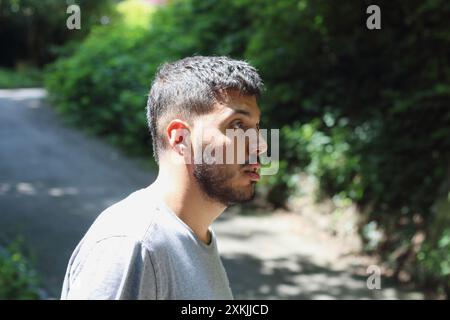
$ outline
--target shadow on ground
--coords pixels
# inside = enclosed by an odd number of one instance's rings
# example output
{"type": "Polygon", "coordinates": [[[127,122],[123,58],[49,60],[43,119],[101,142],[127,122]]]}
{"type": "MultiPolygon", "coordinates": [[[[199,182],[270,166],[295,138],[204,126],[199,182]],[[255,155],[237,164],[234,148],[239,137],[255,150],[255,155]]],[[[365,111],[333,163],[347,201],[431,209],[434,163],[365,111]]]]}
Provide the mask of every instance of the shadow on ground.
{"type": "Polygon", "coordinates": [[[231,288],[236,299],[414,299],[421,298],[405,291],[395,288],[393,283],[386,279],[382,279],[382,286],[380,290],[371,290],[367,288],[367,277],[355,275],[345,271],[338,271],[311,262],[311,258],[299,255],[287,258],[268,260],[262,260],[247,254],[229,256],[223,257],[223,262],[228,274],[231,288]]]}

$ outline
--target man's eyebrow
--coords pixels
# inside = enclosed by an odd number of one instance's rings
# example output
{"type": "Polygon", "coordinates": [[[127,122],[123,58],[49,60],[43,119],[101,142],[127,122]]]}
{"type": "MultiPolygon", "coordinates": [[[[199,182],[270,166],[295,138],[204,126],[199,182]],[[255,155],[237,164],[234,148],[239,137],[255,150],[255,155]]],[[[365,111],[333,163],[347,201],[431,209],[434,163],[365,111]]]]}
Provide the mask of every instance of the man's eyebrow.
{"type": "Polygon", "coordinates": [[[233,109],[233,110],[232,114],[228,117],[226,118],[229,118],[237,114],[242,114],[248,117],[251,117],[251,113],[249,111],[242,109],[233,109]]]}

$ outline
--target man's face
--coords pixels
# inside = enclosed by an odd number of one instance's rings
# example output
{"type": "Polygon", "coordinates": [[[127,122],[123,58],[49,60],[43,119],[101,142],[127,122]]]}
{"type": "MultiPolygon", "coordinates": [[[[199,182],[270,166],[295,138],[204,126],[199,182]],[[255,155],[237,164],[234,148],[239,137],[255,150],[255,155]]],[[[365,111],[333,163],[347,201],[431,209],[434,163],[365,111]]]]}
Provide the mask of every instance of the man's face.
{"type": "Polygon", "coordinates": [[[227,206],[252,200],[255,194],[255,185],[259,179],[258,169],[260,165],[259,163],[258,154],[266,151],[267,147],[266,143],[259,134],[260,111],[255,96],[244,96],[236,91],[228,91],[226,98],[218,104],[213,112],[196,118],[193,129],[193,153],[203,151],[201,163],[192,163],[193,175],[204,193],[209,197],[227,206]],[[243,138],[243,132],[252,136],[257,139],[243,138]]]}

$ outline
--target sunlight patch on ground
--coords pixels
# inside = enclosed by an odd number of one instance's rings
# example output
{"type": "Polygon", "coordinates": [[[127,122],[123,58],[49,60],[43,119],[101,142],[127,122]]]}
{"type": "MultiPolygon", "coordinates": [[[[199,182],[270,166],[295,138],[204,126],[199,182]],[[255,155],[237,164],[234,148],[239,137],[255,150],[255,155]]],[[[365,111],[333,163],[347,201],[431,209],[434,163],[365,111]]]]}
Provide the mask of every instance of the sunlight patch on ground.
{"type": "MultiPolygon", "coordinates": [[[[46,89],[38,88],[29,88],[25,89],[0,89],[0,98],[4,98],[9,99],[16,101],[19,101],[33,99],[38,99],[45,98],[47,94],[45,90],[46,89]]],[[[37,104],[33,106],[35,107],[39,106],[37,104]]]]}

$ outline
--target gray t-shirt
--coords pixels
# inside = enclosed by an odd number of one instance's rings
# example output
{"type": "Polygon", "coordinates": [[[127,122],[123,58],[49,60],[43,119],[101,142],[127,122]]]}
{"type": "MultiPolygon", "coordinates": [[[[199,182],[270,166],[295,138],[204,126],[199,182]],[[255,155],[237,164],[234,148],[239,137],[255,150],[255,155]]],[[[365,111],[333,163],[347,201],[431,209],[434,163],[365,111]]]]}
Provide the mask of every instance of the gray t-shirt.
{"type": "Polygon", "coordinates": [[[133,193],[123,200],[108,208],[99,216],[78,245],[70,258],[63,285],[61,299],[233,299],[228,279],[217,249],[215,232],[210,227],[211,237],[210,245],[203,243],[187,225],[168,207],[151,186],[133,193]]]}

